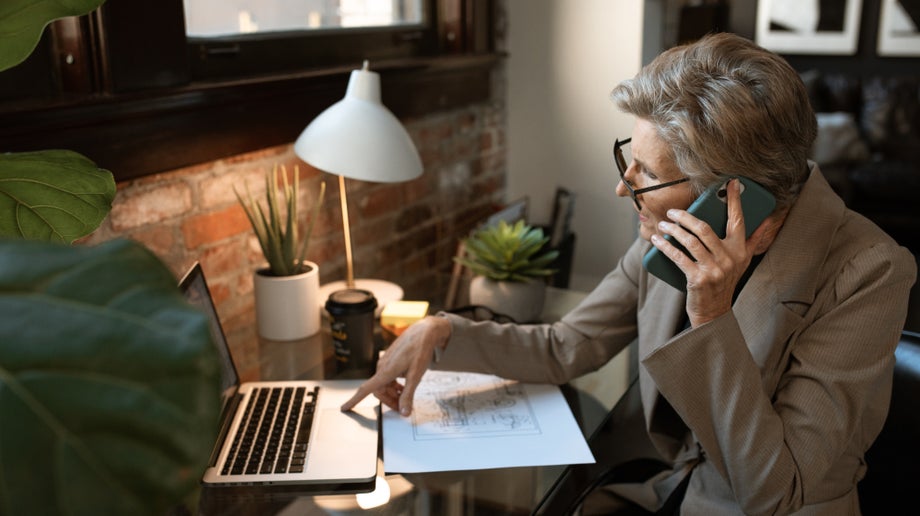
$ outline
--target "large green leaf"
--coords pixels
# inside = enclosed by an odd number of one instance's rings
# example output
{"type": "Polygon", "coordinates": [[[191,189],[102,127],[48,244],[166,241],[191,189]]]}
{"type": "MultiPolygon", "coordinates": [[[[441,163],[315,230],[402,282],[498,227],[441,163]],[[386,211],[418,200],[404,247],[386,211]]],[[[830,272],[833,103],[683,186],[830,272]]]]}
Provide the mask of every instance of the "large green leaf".
{"type": "Polygon", "coordinates": [[[46,25],[53,20],[69,16],[77,16],[89,13],[103,4],[106,0],[3,0],[0,4],[0,71],[13,67],[27,58],[36,46],[46,25]]]}
{"type": "Polygon", "coordinates": [[[190,495],[197,487],[215,438],[220,400],[219,367],[206,316],[185,302],[170,271],[153,255],[137,243],[122,239],[97,246],[71,246],[34,241],[0,239],[0,514],[161,514],[190,495]]]}
{"type": "Polygon", "coordinates": [[[111,173],[96,166],[92,161],[77,153],[65,150],[0,154],[0,236],[12,236],[70,243],[94,231],[108,214],[116,191],[114,179],[111,173]]]}

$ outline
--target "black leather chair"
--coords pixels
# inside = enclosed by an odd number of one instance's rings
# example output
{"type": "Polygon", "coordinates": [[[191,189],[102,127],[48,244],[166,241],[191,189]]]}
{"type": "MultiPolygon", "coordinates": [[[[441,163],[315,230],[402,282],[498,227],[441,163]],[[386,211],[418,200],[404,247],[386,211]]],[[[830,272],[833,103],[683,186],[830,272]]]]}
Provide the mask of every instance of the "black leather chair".
{"type": "Polygon", "coordinates": [[[881,515],[918,514],[916,507],[920,488],[920,334],[904,330],[896,352],[896,362],[891,403],[887,420],[880,434],[866,454],[867,475],[858,485],[861,510],[865,516],[881,515]]]}
{"type": "MultiPolygon", "coordinates": [[[[596,460],[595,464],[582,464],[572,465],[567,468],[533,512],[532,516],[566,516],[574,514],[586,495],[597,486],[617,482],[640,482],[667,468],[667,464],[660,459],[645,430],[638,380],[636,377],[631,383],[624,394],[607,414],[598,428],[588,439],[588,443],[596,460]]],[[[617,514],[649,514],[636,506],[617,514]]]]}
{"type": "MultiPolygon", "coordinates": [[[[916,503],[920,489],[920,384],[920,334],[904,330],[896,352],[896,362],[890,411],[883,430],[866,455],[867,475],[858,485],[861,509],[865,516],[884,515],[917,514],[916,503]]],[[[623,396],[608,414],[599,428],[588,440],[597,462],[593,464],[571,465],[564,473],[533,512],[534,516],[572,515],[593,487],[613,482],[641,481],[664,469],[666,465],[659,459],[644,429],[638,381],[634,380],[623,396]]],[[[637,506],[625,511],[630,515],[643,513],[637,506]]]]}

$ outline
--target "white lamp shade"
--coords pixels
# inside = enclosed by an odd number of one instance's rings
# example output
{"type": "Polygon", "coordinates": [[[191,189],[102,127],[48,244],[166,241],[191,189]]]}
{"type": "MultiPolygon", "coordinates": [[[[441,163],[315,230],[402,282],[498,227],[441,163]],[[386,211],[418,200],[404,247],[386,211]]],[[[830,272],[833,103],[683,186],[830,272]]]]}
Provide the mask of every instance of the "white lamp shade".
{"type": "Polygon", "coordinates": [[[379,74],[369,71],[366,62],[364,69],[352,71],[345,97],[324,111],[311,122],[295,141],[294,152],[307,163],[326,172],[354,179],[375,182],[400,182],[414,179],[422,173],[421,159],[409,135],[399,121],[380,101],[380,83],[379,74]]]}

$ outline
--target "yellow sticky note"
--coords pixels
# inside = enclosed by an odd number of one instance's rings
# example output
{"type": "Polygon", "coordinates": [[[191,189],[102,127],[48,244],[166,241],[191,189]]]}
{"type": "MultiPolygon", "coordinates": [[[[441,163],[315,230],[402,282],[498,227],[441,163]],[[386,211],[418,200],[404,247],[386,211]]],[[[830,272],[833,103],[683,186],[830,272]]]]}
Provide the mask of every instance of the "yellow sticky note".
{"type": "Polygon", "coordinates": [[[392,301],[387,303],[381,313],[381,324],[387,326],[397,328],[408,326],[426,316],[428,312],[429,304],[427,301],[392,301]]]}

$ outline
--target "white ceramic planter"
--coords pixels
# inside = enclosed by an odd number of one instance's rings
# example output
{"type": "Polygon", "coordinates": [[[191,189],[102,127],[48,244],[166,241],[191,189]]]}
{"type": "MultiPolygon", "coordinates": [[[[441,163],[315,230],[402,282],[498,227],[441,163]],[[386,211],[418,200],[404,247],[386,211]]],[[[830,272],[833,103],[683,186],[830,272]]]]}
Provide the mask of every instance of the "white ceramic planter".
{"type": "Polygon", "coordinates": [[[307,272],[298,275],[281,277],[262,274],[260,269],[254,273],[254,291],[258,333],[266,339],[283,341],[302,339],[316,334],[320,330],[322,301],[319,296],[319,266],[312,262],[304,262],[312,268],[307,272]]]}
{"type": "Polygon", "coordinates": [[[539,321],[545,301],[546,283],[541,279],[537,279],[526,282],[515,282],[495,281],[483,276],[476,276],[471,280],[469,297],[471,304],[485,306],[496,312],[511,316],[516,322],[526,323],[539,321]]]}

